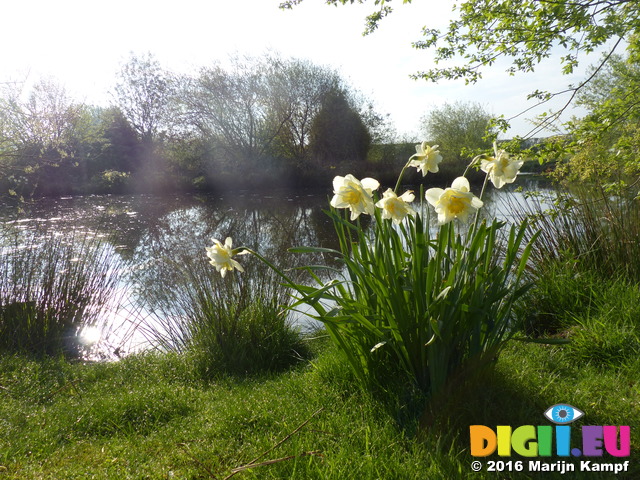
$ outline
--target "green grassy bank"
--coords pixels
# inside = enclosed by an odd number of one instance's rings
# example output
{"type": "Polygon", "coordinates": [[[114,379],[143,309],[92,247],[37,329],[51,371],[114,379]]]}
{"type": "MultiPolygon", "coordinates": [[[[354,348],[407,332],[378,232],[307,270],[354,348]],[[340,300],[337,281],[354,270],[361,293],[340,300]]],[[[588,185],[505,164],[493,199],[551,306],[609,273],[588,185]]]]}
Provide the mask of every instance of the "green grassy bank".
{"type": "MultiPolygon", "coordinates": [[[[0,478],[23,479],[170,479],[230,478],[289,478],[345,479],[394,478],[421,479],[496,478],[639,478],[640,360],[638,355],[596,355],[625,345],[628,352],[639,346],[637,316],[640,291],[627,288],[626,306],[620,306],[612,291],[621,285],[611,284],[591,310],[573,318],[574,327],[564,332],[579,339],[590,334],[589,349],[595,355],[583,356],[584,341],[561,346],[511,342],[499,359],[493,372],[441,403],[435,416],[391,414],[383,404],[353,388],[353,379],[344,359],[325,341],[314,340],[315,357],[282,374],[249,378],[224,378],[202,381],[188,355],[136,355],[115,363],[72,363],[57,359],[35,360],[9,355],[0,358],[0,478]],[[549,406],[564,401],[585,411],[584,425],[631,425],[632,443],[631,470],[624,475],[591,473],[541,474],[471,472],[468,431],[471,424],[520,426],[550,424],[542,415],[549,406]],[[615,305],[618,319],[609,328],[597,327],[615,305]]],[[[626,460],[606,457],[607,462],[626,460]]],[[[527,460],[514,454],[513,460],[527,460]]]]}

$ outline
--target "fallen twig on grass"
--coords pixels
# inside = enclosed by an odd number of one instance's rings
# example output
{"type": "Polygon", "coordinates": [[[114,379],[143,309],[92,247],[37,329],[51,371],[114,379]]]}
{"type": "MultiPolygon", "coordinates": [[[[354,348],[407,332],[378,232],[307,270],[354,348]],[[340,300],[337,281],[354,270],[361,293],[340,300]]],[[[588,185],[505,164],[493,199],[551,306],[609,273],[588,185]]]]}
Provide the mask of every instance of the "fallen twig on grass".
{"type": "Polygon", "coordinates": [[[208,475],[212,478],[217,480],[218,477],[215,476],[211,470],[194,455],[191,453],[189,449],[187,444],[183,443],[179,443],[178,446],[182,448],[189,457],[200,467],[207,472],[208,475]]]}
{"type": "MultiPolygon", "coordinates": [[[[297,433],[317,415],[325,409],[321,407],[307,419],[273,446],[248,463],[232,469],[230,474],[226,476],[223,480],[228,480],[240,472],[257,467],[270,465],[299,457],[308,456],[322,456],[321,451],[310,451],[275,459],[267,460],[259,462],[260,459],[288,440],[297,433]]],[[[217,480],[217,476],[201,461],[190,452],[186,444],[181,443],[177,445],[182,448],[188,456],[212,478],[217,480]]]]}
{"type": "Polygon", "coordinates": [[[262,458],[286,441],[299,431],[313,418],[325,409],[321,408],[315,412],[306,420],[295,429],[276,444],[272,447],[263,453],[247,464],[248,465],[254,464],[261,458],[262,458]]]}
{"type": "Polygon", "coordinates": [[[304,452],[298,455],[293,455],[276,459],[268,460],[258,463],[253,463],[241,466],[233,469],[231,474],[225,477],[223,480],[227,480],[239,473],[245,470],[251,469],[257,467],[269,465],[293,459],[297,457],[310,456],[322,456],[322,452],[318,451],[310,451],[308,452],[304,452]]]}
{"type": "Polygon", "coordinates": [[[68,381],[63,385],[45,397],[44,401],[48,401],[50,400],[59,393],[71,387],[81,398],[83,396],[82,395],[76,384],[78,380],[72,380],[68,381]]]}
{"type": "Polygon", "coordinates": [[[325,409],[321,408],[315,412],[306,420],[272,447],[261,454],[250,462],[242,466],[233,469],[231,474],[230,474],[222,480],[228,480],[236,474],[242,471],[259,466],[268,465],[295,458],[299,456],[312,455],[318,456],[322,454],[316,451],[310,452],[305,452],[299,455],[295,455],[273,460],[270,460],[258,463],[257,462],[262,458],[289,439],[298,432],[317,415],[325,409]]]}

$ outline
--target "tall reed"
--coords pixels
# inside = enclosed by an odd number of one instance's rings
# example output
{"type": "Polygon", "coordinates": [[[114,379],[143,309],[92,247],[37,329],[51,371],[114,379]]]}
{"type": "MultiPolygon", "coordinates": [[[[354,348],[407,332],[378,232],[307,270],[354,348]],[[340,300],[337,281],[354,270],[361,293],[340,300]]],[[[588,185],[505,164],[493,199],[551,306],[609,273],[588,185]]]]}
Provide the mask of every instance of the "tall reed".
{"type": "Polygon", "coordinates": [[[115,296],[117,289],[117,259],[108,243],[86,232],[59,232],[43,230],[21,230],[3,229],[0,240],[0,351],[22,352],[53,355],[61,353],[76,355],[81,354],[82,346],[78,341],[78,335],[84,327],[95,325],[99,321],[102,311],[115,296]]]}
{"type": "Polygon", "coordinates": [[[522,219],[527,218],[533,229],[539,229],[541,233],[531,252],[532,266],[539,271],[546,269],[551,263],[570,261],[576,264],[579,268],[599,273],[606,278],[617,277],[624,277],[640,282],[640,262],[635,261],[640,255],[640,199],[631,195],[611,195],[603,190],[583,187],[575,187],[570,191],[561,192],[548,197],[537,195],[529,195],[525,202],[511,210],[522,219]]]}
{"type": "Polygon", "coordinates": [[[510,210],[521,220],[527,219],[531,225],[531,231],[541,231],[538,239],[532,246],[528,275],[536,284],[519,310],[527,332],[537,334],[554,334],[567,328],[566,320],[567,314],[578,315],[588,312],[600,298],[603,282],[616,281],[640,282],[640,262],[635,261],[640,257],[640,207],[639,200],[628,195],[611,195],[598,188],[574,187],[570,190],[561,191],[562,186],[558,186],[558,192],[544,195],[538,193],[530,194],[516,203],[515,198],[508,199],[510,210]]]}

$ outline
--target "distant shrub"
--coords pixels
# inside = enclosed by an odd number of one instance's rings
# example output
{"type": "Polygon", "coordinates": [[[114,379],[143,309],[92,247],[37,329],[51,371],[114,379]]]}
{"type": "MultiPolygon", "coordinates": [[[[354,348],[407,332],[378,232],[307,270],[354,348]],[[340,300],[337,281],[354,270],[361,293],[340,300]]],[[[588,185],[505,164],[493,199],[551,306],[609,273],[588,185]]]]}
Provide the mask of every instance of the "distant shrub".
{"type": "Polygon", "coordinates": [[[90,188],[92,192],[103,193],[121,193],[125,192],[129,189],[130,175],[128,172],[123,172],[115,170],[107,170],[93,177],[90,188]]]}

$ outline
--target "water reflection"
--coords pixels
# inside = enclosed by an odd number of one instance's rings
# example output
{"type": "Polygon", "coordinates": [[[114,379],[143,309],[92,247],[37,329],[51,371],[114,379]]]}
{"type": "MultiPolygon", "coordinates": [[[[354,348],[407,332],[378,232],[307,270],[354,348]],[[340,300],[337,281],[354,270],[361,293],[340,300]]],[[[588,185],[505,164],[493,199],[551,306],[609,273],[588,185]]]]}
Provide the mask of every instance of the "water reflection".
{"type": "MultiPolygon", "coordinates": [[[[100,338],[95,351],[104,356],[112,357],[147,347],[145,336],[139,334],[139,325],[152,320],[153,302],[149,302],[148,294],[152,285],[161,282],[168,288],[180,284],[180,272],[171,265],[184,264],[185,258],[205,257],[205,246],[210,246],[212,237],[223,240],[228,236],[233,237],[235,246],[243,245],[259,251],[268,258],[291,271],[297,266],[306,264],[331,263],[332,259],[327,256],[290,254],[287,250],[294,246],[318,246],[337,249],[338,245],[331,222],[322,210],[327,208],[331,191],[297,193],[278,191],[268,195],[253,195],[249,192],[225,196],[201,196],[197,195],[167,196],[138,195],[134,196],[90,196],[43,199],[24,206],[24,212],[20,214],[8,207],[0,207],[1,232],[13,231],[28,236],[46,229],[58,233],[83,231],[105,238],[118,269],[120,294],[127,299],[110,308],[102,325],[100,338]]],[[[516,185],[510,185],[498,191],[488,185],[485,193],[483,215],[509,221],[513,219],[513,207],[525,203],[525,194],[515,189],[550,192],[550,186],[531,176],[520,176],[516,185]]],[[[432,228],[436,229],[436,214],[431,214],[432,228]]],[[[477,185],[473,190],[478,195],[480,189],[477,185]]],[[[90,333],[95,341],[96,332],[90,333]]]]}

